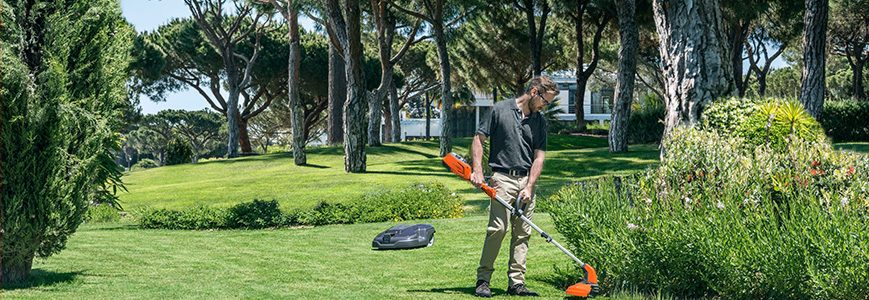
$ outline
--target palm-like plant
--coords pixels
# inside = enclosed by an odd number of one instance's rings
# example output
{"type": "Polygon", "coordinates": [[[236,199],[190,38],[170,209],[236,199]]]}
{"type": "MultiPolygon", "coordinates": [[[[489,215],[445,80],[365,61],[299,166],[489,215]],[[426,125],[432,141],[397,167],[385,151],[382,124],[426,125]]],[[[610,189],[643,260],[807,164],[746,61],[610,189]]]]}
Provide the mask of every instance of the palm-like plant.
{"type": "Polygon", "coordinates": [[[770,128],[774,125],[780,128],[785,128],[788,134],[806,138],[813,138],[811,135],[819,128],[819,124],[804,108],[801,103],[795,101],[781,100],[775,99],[758,105],[756,112],[763,117],[767,121],[766,128],[766,142],[769,144],[770,128]]]}
{"type": "Polygon", "coordinates": [[[547,106],[543,111],[543,115],[545,120],[547,124],[551,124],[558,121],[556,114],[562,114],[566,113],[563,109],[559,107],[559,101],[562,99],[559,97],[555,97],[547,106]]]}
{"type": "Polygon", "coordinates": [[[819,126],[818,122],[810,115],[806,111],[801,103],[794,101],[785,101],[779,105],[775,118],[775,122],[788,128],[788,132],[792,134],[803,135],[810,132],[812,128],[819,126]]]}

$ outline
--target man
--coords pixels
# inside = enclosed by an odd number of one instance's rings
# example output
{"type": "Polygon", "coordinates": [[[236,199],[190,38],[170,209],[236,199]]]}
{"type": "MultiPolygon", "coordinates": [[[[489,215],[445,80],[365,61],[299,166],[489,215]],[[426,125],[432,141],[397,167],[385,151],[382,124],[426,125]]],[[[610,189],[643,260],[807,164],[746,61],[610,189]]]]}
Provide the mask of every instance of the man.
{"type": "MultiPolygon", "coordinates": [[[[544,162],[547,138],[545,121],[542,112],[560,91],[549,76],[540,76],[533,79],[523,95],[517,98],[497,103],[486,117],[482,120],[472,144],[472,171],[471,181],[478,189],[484,181],[482,170],[482,145],[486,138],[491,137],[488,163],[494,172],[489,183],[506,202],[514,203],[518,196],[527,206],[523,214],[531,220],[535,204],[534,186],[541,173],[544,162]]],[[[518,217],[513,217],[507,208],[492,198],[490,205],[490,215],[487,232],[479,267],[477,271],[476,296],[491,297],[491,291],[489,285],[494,268],[493,264],[497,256],[503,239],[510,223],[512,228],[508,276],[508,294],[526,296],[539,296],[536,292],[529,291],[525,286],[524,275],[528,241],[532,228],[518,217]]]]}

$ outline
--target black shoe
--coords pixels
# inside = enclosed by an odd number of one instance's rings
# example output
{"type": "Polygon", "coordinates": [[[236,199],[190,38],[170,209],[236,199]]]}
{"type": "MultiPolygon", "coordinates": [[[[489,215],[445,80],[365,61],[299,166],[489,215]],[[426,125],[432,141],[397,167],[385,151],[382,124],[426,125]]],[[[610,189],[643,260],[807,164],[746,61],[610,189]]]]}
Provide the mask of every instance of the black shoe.
{"type": "Polygon", "coordinates": [[[478,280],[476,284],[476,291],[475,296],[480,297],[491,297],[491,291],[489,286],[489,282],[482,280],[478,280]]]}
{"type": "Polygon", "coordinates": [[[539,296],[539,294],[535,292],[533,292],[527,289],[524,284],[516,284],[515,286],[509,287],[507,292],[509,295],[528,296],[539,296]]]}

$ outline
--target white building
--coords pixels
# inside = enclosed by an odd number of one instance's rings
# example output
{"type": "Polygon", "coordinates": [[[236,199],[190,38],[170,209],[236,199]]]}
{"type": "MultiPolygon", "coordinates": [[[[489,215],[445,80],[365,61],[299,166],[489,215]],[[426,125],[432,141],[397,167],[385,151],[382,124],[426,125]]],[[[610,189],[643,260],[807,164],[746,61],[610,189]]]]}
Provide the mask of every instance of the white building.
{"type": "MultiPolygon", "coordinates": [[[[602,90],[593,92],[587,89],[584,93],[583,111],[585,120],[589,122],[595,121],[601,124],[605,121],[609,121],[611,117],[614,89],[605,86],[602,90]]],[[[553,77],[552,78],[558,86],[560,93],[556,98],[559,108],[566,113],[556,114],[557,119],[563,121],[575,121],[575,96],[577,88],[576,79],[572,77],[553,77]]],[[[485,116],[494,104],[491,93],[478,91],[473,93],[476,100],[473,106],[473,111],[474,124],[479,124],[480,118],[485,116]]],[[[406,141],[406,137],[425,137],[425,119],[406,119],[402,113],[402,139],[406,141]]],[[[431,118],[430,137],[440,137],[440,119],[431,118]]],[[[459,127],[454,124],[454,128],[459,127]]],[[[464,135],[455,135],[459,137],[464,135]]]]}

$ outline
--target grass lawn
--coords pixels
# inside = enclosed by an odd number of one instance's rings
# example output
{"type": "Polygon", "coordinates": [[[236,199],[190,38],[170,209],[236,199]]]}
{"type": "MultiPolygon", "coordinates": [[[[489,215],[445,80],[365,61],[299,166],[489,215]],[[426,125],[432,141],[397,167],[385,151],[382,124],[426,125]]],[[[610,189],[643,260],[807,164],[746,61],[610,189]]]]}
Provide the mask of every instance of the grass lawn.
{"type": "MultiPolygon", "coordinates": [[[[35,261],[33,268],[33,282],[28,286],[3,286],[2,299],[448,299],[469,299],[473,297],[476,270],[485,233],[486,216],[473,216],[459,219],[421,220],[436,227],[435,242],[431,247],[408,250],[378,251],[371,249],[371,240],[379,233],[395,223],[380,223],[269,230],[183,231],[135,229],[130,222],[85,224],[70,238],[67,249],[52,257],[35,261]]],[[[557,287],[553,264],[565,269],[573,262],[555,247],[536,235],[531,238],[526,278],[528,287],[549,299],[564,298],[564,291],[557,287]]],[[[508,239],[503,245],[492,281],[493,292],[496,298],[506,298],[506,272],[508,239]]],[[[534,221],[562,242],[547,214],[536,214],[534,221]]],[[[623,293],[614,299],[641,299],[637,293],[623,293]]]]}
{"type": "MultiPolygon", "coordinates": [[[[458,219],[408,221],[404,223],[430,223],[437,229],[434,246],[415,250],[377,251],[370,249],[371,239],[396,222],[268,230],[177,231],[136,229],[132,222],[84,224],[70,239],[65,250],[54,256],[34,261],[32,281],[28,285],[2,286],[3,299],[467,299],[471,297],[487,219],[482,210],[489,201],[467,184],[441,167],[436,142],[414,142],[388,145],[369,150],[367,174],[348,174],[343,172],[342,148],[327,147],[311,149],[308,156],[310,167],[293,166],[291,154],[276,154],[131,172],[123,178],[131,192],[120,195],[128,210],[147,205],[175,208],[198,204],[228,205],[257,198],[280,200],[284,206],[303,207],[324,200],[345,199],[386,186],[401,186],[419,181],[440,180],[464,196],[473,213],[458,219]]],[[[604,175],[635,172],[657,164],[658,151],[654,145],[633,146],[628,154],[608,154],[605,139],[596,138],[552,136],[550,140],[545,170],[540,182],[540,195],[552,195],[562,184],[604,175]]],[[[573,261],[535,234],[531,240],[526,279],[529,287],[547,298],[562,299],[565,295],[552,267],[568,268],[573,261]]],[[[504,243],[492,284],[496,298],[506,298],[506,262],[508,255],[504,243]]],[[[546,213],[537,213],[534,222],[563,242],[546,213]]],[[[835,147],[869,153],[869,143],[845,143],[835,147]]],[[[611,299],[640,299],[649,296],[625,291],[611,299]]],[[[467,151],[469,139],[457,139],[455,152],[462,154],[467,151]]]]}
{"type": "Polygon", "coordinates": [[[848,142],[846,143],[840,143],[834,144],[834,148],[841,150],[847,150],[860,153],[869,154],[869,142],[848,142]]]}
{"type": "MultiPolygon", "coordinates": [[[[121,193],[120,200],[126,211],[147,205],[155,207],[178,209],[195,205],[227,206],[256,199],[278,200],[284,209],[311,207],[320,201],[337,202],[349,201],[366,193],[389,187],[401,187],[416,183],[440,181],[463,197],[467,203],[466,210],[473,212],[486,207],[488,203],[484,194],[472,188],[470,184],[442,167],[438,149],[439,145],[437,141],[420,141],[388,144],[367,150],[367,172],[362,174],[345,173],[343,167],[343,147],[328,147],[308,148],[308,166],[294,166],[291,153],[272,154],[226,160],[163,167],[147,170],[127,172],[123,180],[130,193],[121,193]]],[[[637,145],[631,147],[631,152],[614,155],[607,152],[607,139],[575,136],[550,136],[544,172],[538,182],[538,195],[545,197],[554,193],[565,183],[606,175],[635,172],[658,163],[658,150],[655,145],[637,145]]],[[[470,143],[470,138],[454,139],[454,152],[465,155],[470,143]]]]}

